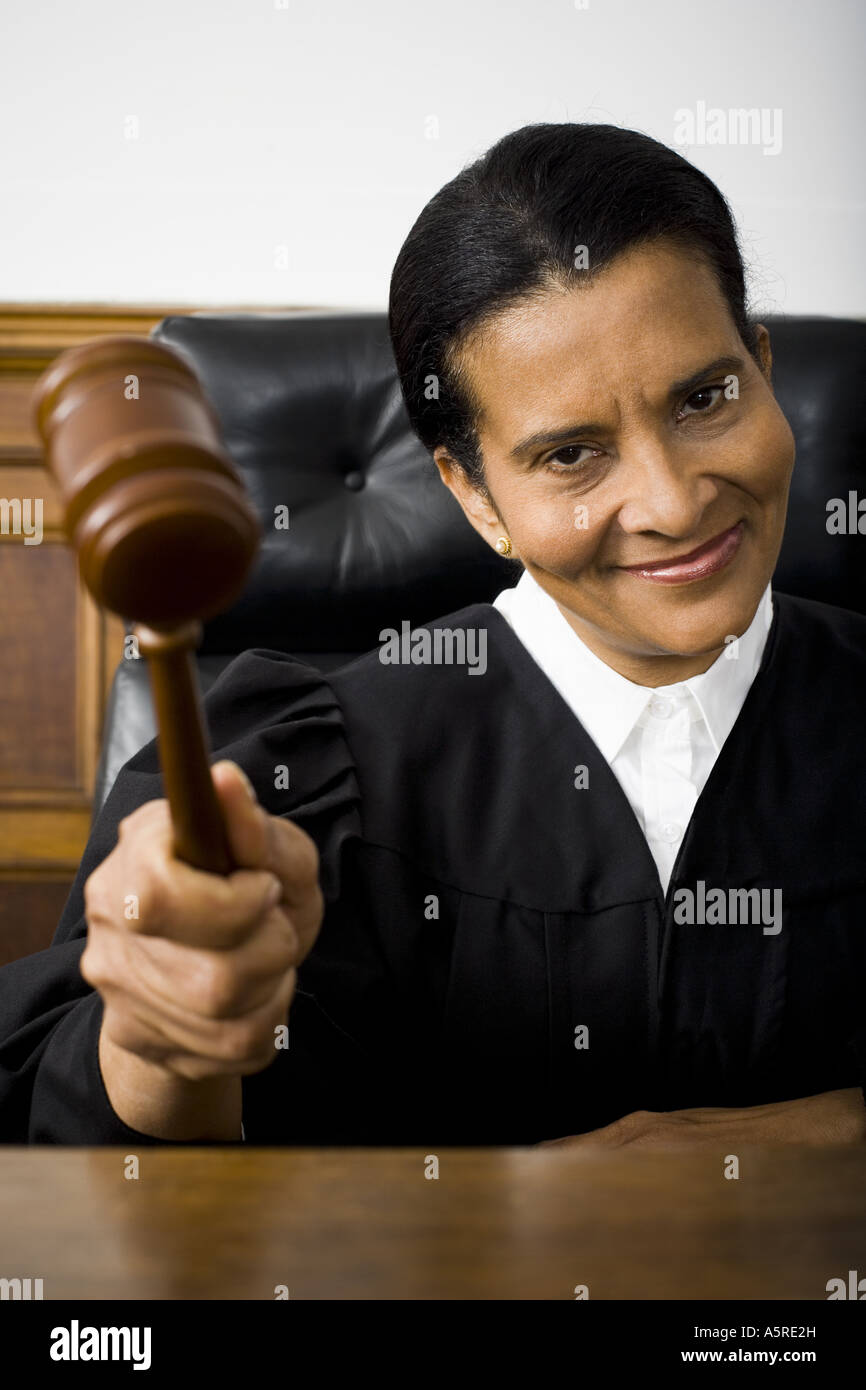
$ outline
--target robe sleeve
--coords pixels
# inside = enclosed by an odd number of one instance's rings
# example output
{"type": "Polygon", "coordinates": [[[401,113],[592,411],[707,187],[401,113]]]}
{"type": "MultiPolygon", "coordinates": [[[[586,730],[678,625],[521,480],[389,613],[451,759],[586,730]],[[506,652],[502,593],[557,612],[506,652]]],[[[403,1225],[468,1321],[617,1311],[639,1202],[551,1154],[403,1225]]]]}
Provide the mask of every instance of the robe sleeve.
{"type": "MultiPolygon", "coordinates": [[[[244,1078],[244,1129],[246,1142],[365,1142],[365,1132],[390,1101],[365,1048],[317,999],[320,989],[356,1014],[358,999],[386,1011],[387,982],[365,904],[369,892],[359,871],[360,795],[339,704],[327,680],[310,666],[276,652],[250,651],[237,658],[223,673],[204,701],[215,758],[231,758],[243,767],[268,811],[289,816],[310,834],[319,848],[326,916],[317,943],[299,971],[297,990],[289,1013],[289,1046],[263,1074],[244,1078]]],[[[138,806],[163,794],[154,740],[125,764],[94,826],[51,947],[0,969],[0,1140],[7,1143],[150,1144],[163,1142],[127,1127],[112,1110],[99,1070],[98,1047],[103,1002],[80,974],[79,963],[86,939],[83,892],[86,879],[116,844],[118,823],[138,806]]]]}

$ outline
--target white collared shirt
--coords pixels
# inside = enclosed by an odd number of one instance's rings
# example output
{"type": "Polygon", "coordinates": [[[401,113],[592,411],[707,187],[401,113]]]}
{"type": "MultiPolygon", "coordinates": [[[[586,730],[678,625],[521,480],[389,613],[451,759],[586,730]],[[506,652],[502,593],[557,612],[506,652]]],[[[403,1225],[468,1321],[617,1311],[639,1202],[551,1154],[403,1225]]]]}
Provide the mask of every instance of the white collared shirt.
{"type": "Polygon", "coordinates": [[[722,746],[731,731],[758,670],[773,617],[771,589],[768,584],[747,632],[731,642],[706,672],[676,684],[654,688],[638,685],[613,670],[584,644],[550,597],[525,570],[517,585],[500,593],[493,603],[577,717],[611,767],[631,805],[657,865],[662,887],[666,893],[677,854],[696,802],[722,746]]]}

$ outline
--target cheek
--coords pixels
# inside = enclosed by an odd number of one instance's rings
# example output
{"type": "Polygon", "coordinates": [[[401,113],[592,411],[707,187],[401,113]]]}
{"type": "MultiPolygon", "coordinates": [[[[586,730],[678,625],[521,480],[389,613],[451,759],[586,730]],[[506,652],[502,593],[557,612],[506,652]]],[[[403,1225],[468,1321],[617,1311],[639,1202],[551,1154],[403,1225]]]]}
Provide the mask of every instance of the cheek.
{"type": "Polygon", "coordinates": [[[520,520],[511,532],[517,554],[530,556],[545,569],[566,578],[573,578],[591,562],[610,520],[610,507],[603,505],[599,492],[587,493],[581,498],[574,493],[542,489],[515,501],[512,514],[520,520]]]}
{"type": "Polygon", "coordinates": [[[736,439],[736,450],[731,461],[732,476],[743,489],[762,502],[784,501],[794,461],[795,444],[792,432],[787,419],[772,399],[766,408],[756,414],[747,431],[736,439]]]}

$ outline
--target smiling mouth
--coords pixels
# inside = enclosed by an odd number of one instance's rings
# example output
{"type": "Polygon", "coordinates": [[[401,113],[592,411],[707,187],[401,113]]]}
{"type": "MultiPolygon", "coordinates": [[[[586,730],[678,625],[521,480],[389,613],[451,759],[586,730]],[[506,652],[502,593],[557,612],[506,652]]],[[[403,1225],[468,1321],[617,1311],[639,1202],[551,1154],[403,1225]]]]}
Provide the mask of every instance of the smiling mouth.
{"type": "Polygon", "coordinates": [[[742,521],[685,555],[639,565],[619,567],[626,572],[653,582],[674,584],[695,581],[716,573],[729,564],[740,547],[745,526],[742,521]]]}

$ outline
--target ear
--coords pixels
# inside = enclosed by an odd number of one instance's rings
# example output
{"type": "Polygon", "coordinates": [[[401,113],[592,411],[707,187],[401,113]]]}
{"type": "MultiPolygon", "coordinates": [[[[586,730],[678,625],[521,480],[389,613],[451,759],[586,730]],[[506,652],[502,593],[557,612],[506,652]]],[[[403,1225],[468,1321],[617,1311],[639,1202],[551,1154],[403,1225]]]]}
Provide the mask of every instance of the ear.
{"type": "Polygon", "coordinates": [[[769,331],[764,324],[756,325],[758,353],[762,372],[770,386],[772,386],[772,354],[769,331]]]}
{"type": "Polygon", "coordinates": [[[442,481],[456,499],[471,525],[493,549],[504,530],[503,523],[486,488],[471,481],[465,472],[442,446],[435,450],[433,456],[442,481]]]}

